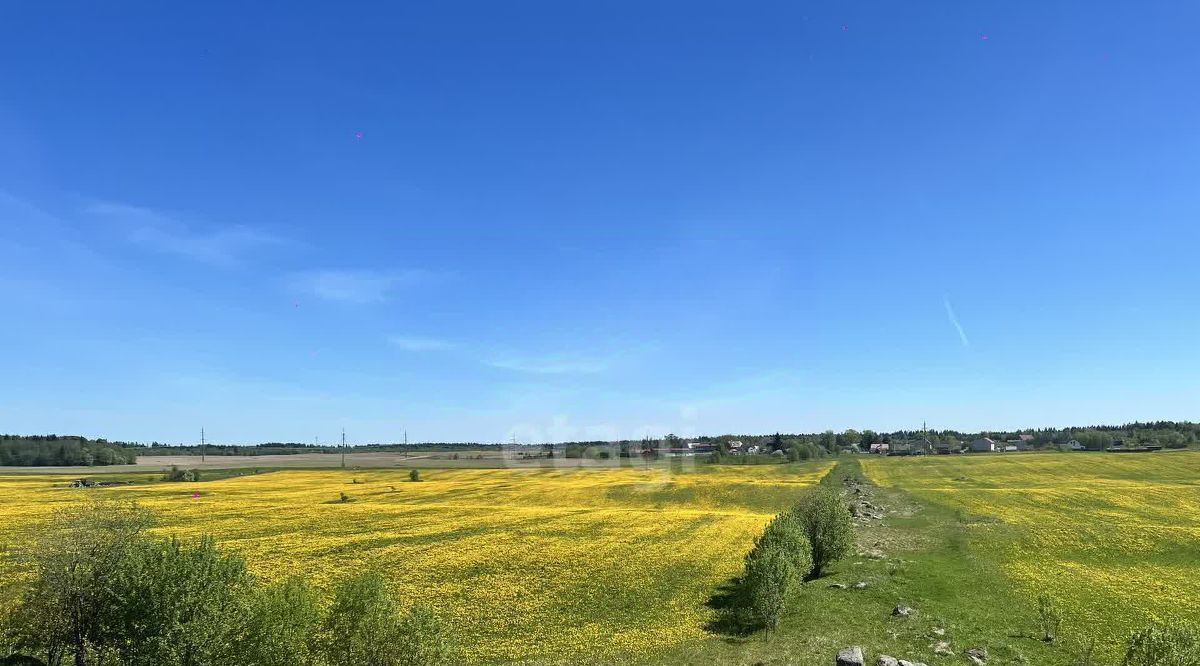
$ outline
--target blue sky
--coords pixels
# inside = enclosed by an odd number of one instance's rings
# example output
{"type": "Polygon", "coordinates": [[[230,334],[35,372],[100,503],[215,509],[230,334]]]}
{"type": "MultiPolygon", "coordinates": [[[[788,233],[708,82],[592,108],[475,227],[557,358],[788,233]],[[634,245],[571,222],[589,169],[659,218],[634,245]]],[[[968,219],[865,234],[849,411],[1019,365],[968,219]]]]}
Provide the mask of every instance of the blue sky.
{"type": "Polygon", "coordinates": [[[217,442],[332,441],[344,426],[353,441],[436,440],[553,440],[863,428],[949,427],[969,430],[1199,416],[1200,95],[1195,2],[901,3],[555,2],[408,3],[399,8],[293,3],[7,3],[0,11],[0,329],[0,432],[73,433],[137,440],[193,441],[202,425],[217,442]]]}

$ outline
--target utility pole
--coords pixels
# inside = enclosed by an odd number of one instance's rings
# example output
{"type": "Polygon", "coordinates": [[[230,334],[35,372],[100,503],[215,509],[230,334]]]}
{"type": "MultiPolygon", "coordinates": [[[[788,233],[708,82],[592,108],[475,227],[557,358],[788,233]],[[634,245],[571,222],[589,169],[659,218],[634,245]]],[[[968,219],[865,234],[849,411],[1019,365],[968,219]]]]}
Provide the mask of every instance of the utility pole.
{"type": "Polygon", "coordinates": [[[201,431],[202,445],[202,464],[205,460],[206,446],[205,434],[203,426],[201,431]]]}
{"type": "Polygon", "coordinates": [[[408,456],[408,445],[407,432],[404,428],[404,456],[407,460],[408,456]]]}
{"type": "Polygon", "coordinates": [[[345,436],[345,431],[343,427],[342,431],[341,452],[341,466],[344,470],[345,466],[345,453],[346,449],[345,436]]]}

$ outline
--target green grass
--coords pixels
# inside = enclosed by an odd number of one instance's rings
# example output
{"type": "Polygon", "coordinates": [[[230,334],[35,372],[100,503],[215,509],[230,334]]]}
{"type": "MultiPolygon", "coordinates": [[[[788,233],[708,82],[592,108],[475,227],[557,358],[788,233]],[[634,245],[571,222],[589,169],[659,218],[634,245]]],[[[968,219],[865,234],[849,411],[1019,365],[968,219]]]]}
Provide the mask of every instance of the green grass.
{"type": "MultiPolygon", "coordinates": [[[[877,482],[869,500],[886,508],[886,519],[857,523],[858,554],[835,564],[827,576],[804,584],[777,631],[746,636],[702,633],[719,603],[759,525],[790,502],[823,472],[816,465],[727,466],[672,460],[628,470],[429,470],[429,483],[407,484],[407,468],[313,472],[294,470],[204,486],[206,481],[247,474],[252,470],[205,470],[202,483],[156,483],[159,473],[97,474],[138,484],[119,492],[160,504],[177,526],[212,532],[246,548],[251,561],[281,570],[304,558],[341,570],[389,559],[408,594],[443,586],[437,599],[463,611],[455,620],[480,637],[477,659],[504,663],[503,655],[533,663],[588,663],[789,664],[829,666],[839,648],[860,644],[872,665],[880,653],[936,666],[965,665],[964,649],[985,647],[994,665],[1071,666],[1091,634],[1100,638],[1097,665],[1114,665],[1131,628],[1200,612],[1200,453],[1164,453],[1147,455],[1067,454],[951,456],[887,459],[843,456],[822,482],[840,488],[847,477],[877,482]],[[1065,618],[1059,642],[1044,644],[1037,629],[1037,596],[1046,591],[1057,600],[1065,618]],[[642,629],[662,630],[669,638],[625,648],[632,634],[642,629]],[[184,496],[192,489],[225,501],[203,506],[184,496]],[[340,490],[359,500],[330,510],[324,507],[340,490]],[[890,615],[897,603],[917,609],[908,619],[890,615]],[[835,582],[850,585],[866,581],[866,590],[829,588],[835,582]],[[948,641],[952,655],[934,654],[938,641],[948,641]],[[555,650],[528,647],[559,643],[555,650]],[[881,550],[880,560],[861,554],[881,550]]],[[[75,498],[54,479],[11,477],[11,521],[28,520],[47,497],[75,498]]]]}
{"type": "Polygon", "coordinates": [[[1094,634],[1103,663],[1116,663],[1131,632],[1152,623],[1200,619],[1200,474],[1200,453],[1167,451],[1149,454],[1072,453],[1056,454],[952,456],[926,460],[874,459],[867,463],[870,473],[880,482],[903,488],[926,503],[987,517],[974,531],[980,550],[997,563],[1013,587],[1027,596],[1051,595],[1063,609],[1065,635],[1077,638],[1094,634]]]}
{"type": "MultiPolygon", "coordinates": [[[[717,637],[647,659],[647,663],[830,665],[839,648],[862,645],[871,665],[881,653],[934,666],[967,663],[962,651],[977,646],[987,647],[991,664],[1071,665],[1078,647],[1069,641],[1050,646],[1035,638],[1036,600],[1016,592],[990,554],[994,548],[974,543],[974,526],[982,519],[950,508],[919,501],[899,489],[875,488],[872,502],[887,507],[889,517],[858,528],[859,550],[882,549],[885,559],[852,556],[836,564],[826,577],[805,583],[802,593],[792,602],[780,628],[772,633],[717,637]],[[908,618],[892,617],[891,610],[902,602],[918,611],[908,618]],[[935,656],[933,646],[939,641],[949,641],[954,656],[935,656]],[[834,581],[851,585],[859,580],[869,583],[865,590],[829,588],[834,581]],[[944,630],[944,636],[936,636],[934,629],[944,630]]],[[[857,460],[843,460],[824,482],[840,485],[846,475],[862,477],[857,460]]],[[[1018,534],[994,529],[988,539],[1015,539],[1018,534]]]]}

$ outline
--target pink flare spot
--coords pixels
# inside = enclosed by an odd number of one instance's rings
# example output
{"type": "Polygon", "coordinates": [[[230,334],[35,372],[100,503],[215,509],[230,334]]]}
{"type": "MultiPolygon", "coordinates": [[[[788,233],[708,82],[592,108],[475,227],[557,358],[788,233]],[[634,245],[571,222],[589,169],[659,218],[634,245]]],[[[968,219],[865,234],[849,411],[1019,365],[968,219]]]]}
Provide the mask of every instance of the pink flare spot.
{"type": "Polygon", "coordinates": [[[987,41],[989,40],[989,36],[987,34],[984,34],[980,36],[982,41],[987,41]]]}
{"type": "Polygon", "coordinates": [[[360,132],[355,132],[355,138],[359,140],[363,139],[363,132],[359,131],[360,132]]]}
{"type": "Polygon", "coordinates": [[[192,498],[195,499],[199,498],[200,496],[201,495],[197,492],[193,492],[191,495],[192,498]]]}

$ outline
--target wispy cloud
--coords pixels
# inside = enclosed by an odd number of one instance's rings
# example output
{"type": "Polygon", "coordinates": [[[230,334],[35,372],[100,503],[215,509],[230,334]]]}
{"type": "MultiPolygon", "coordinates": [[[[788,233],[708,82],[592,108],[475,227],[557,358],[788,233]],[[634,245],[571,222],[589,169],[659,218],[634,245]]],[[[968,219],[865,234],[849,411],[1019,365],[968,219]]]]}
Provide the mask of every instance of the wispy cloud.
{"type": "Polygon", "coordinates": [[[282,238],[260,230],[241,225],[231,225],[198,229],[162,212],[147,208],[112,202],[94,202],[84,207],[84,212],[124,225],[128,241],[151,250],[183,257],[206,264],[225,267],[237,265],[250,251],[285,242],[282,238]]]}
{"type": "Polygon", "coordinates": [[[423,283],[431,279],[433,274],[427,271],[411,269],[411,270],[378,271],[360,270],[323,270],[304,273],[294,276],[293,283],[296,288],[325,300],[356,304],[362,304],[385,301],[395,289],[413,286],[423,283]]]}
{"type": "Polygon", "coordinates": [[[536,356],[537,357],[504,356],[494,357],[483,362],[493,367],[525,373],[549,375],[556,374],[594,374],[604,372],[611,367],[610,359],[563,354],[536,356]]]}
{"type": "Polygon", "coordinates": [[[403,336],[393,336],[388,340],[395,346],[405,351],[415,352],[432,351],[445,351],[455,348],[454,344],[448,341],[434,338],[415,337],[403,336]]]}
{"type": "Polygon", "coordinates": [[[957,317],[948,297],[944,297],[943,301],[947,316],[949,321],[956,330],[963,346],[969,348],[970,344],[969,340],[964,330],[957,317]]]}

